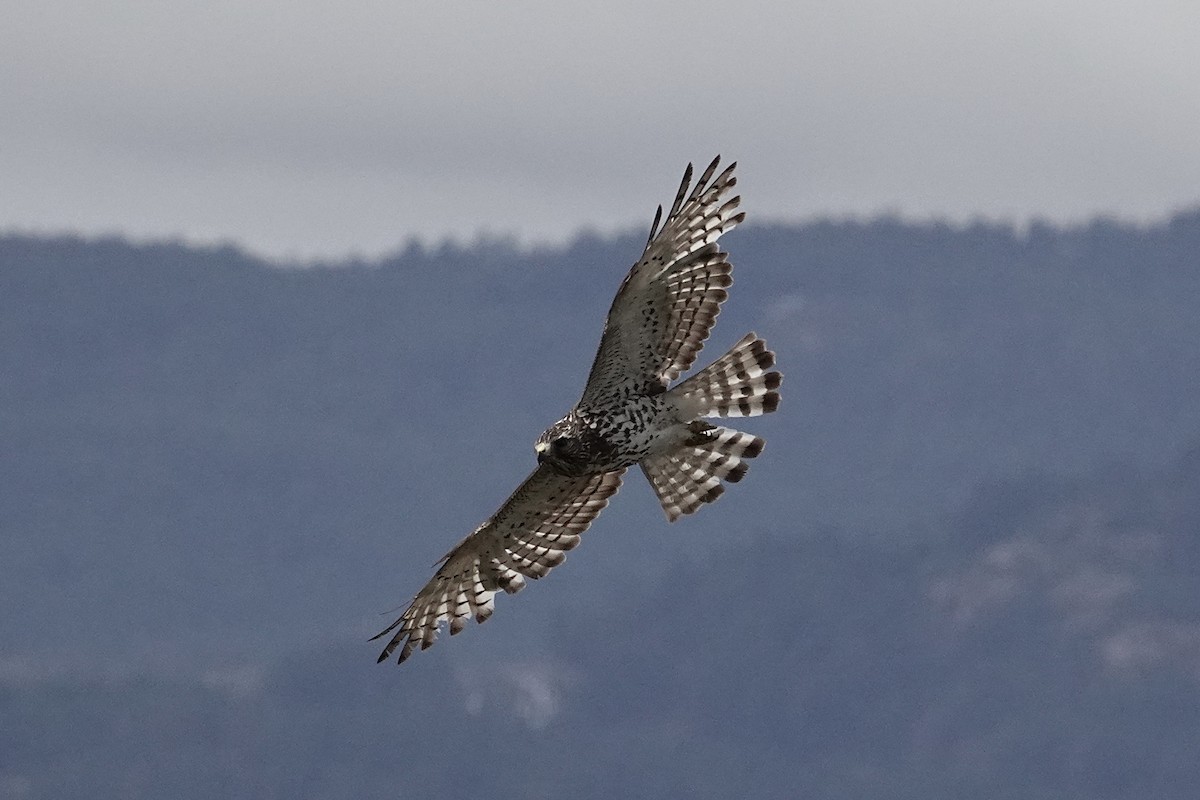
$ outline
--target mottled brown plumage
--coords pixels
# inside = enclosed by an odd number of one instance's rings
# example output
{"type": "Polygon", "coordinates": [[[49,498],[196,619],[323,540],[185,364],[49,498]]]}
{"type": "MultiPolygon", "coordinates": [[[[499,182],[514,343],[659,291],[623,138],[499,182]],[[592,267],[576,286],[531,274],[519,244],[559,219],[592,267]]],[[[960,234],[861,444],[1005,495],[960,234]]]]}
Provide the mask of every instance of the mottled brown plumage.
{"type": "Polygon", "coordinates": [[[448,619],[451,635],[461,631],[471,616],[481,623],[491,615],[496,591],[514,593],[561,562],[619,487],[625,469],[637,463],[651,484],[670,522],[721,496],[725,483],[739,482],[763,447],[762,438],[703,422],[703,417],[754,416],[776,410],[781,374],[770,370],[775,356],[755,334],[748,334],[716,362],[672,388],[670,384],[694,363],[728,294],[732,268],[716,240],[743,220],[738,197],[724,197],[736,183],[732,164],[718,175],[716,158],[692,188],[690,164],[666,218],[660,205],[644,252],[620,286],[607,317],[600,345],[579,404],[537,439],[538,466],[498,511],[444,557],[437,572],[398,619],[374,638],[392,635],[378,660],[384,661],[399,647],[399,662],[434,643],[441,622],[448,619]]]}

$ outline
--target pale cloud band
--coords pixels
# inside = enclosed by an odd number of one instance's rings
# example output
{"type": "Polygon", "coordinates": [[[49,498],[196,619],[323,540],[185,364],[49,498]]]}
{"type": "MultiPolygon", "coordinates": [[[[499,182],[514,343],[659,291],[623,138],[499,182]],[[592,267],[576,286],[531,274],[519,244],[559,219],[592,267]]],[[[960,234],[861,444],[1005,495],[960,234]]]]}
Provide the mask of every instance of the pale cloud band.
{"type": "Polygon", "coordinates": [[[1200,203],[1200,10],[1189,2],[857,2],[613,2],[589,5],[542,2],[147,2],[46,2],[12,8],[0,33],[0,74],[7,76],[0,134],[0,230],[111,232],[240,242],[272,254],[378,253],[407,239],[512,232],[527,240],[561,238],[586,225],[604,230],[644,224],[683,163],[720,153],[740,161],[742,182],[754,185],[753,220],[886,211],[916,216],[1079,219],[1098,212],[1145,220],[1200,203]]]}

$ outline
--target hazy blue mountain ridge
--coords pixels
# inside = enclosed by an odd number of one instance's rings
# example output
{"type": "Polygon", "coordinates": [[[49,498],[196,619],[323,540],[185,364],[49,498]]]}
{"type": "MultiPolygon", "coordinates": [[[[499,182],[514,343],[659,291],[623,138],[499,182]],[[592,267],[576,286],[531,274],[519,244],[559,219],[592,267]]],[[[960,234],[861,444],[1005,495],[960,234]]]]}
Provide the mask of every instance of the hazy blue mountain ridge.
{"type": "Polygon", "coordinates": [[[74,677],[0,680],[2,780],[26,797],[260,797],[466,796],[498,788],[513,797],[611,797],[615,787],[633,797],[717,798],[740,792],[766,797],[871,796],[932,800],[964,797],[1190,798],[1200,774],[1194,754],[1200,745],[1200,616],[1196,561],[1200,448],[1154,470],[1107,468],[1079,478],[1040,476],[987,486],[925,543],[853,540],[801,526],[787,533],[759,533],[667,570],[663,581],[608,593],[586,610],[554,609],[546,641],[521,653],[498,654],[496,646],[514,626],[502,616],[399,667],[372,665],[356,640],[299,647],[264,664],[178,677],[74,677]]]}
{"type": "MultiPolygon", "coordinates": [[[[0,604],[24,611],[0,617],[6,647],[14,657],[219,660],[226,655],[270,654],[386,623],[374,613],[400,603],[427,578],[430,562],[493,510],[532,465],[531,440],[578,397],[612,293],[643,239],[633,235],[612,239],[584,236],[568,246],[525,252],[508,245],[410,247],[382,261],[300,269],[272,266],[236,250],[12,236],[0,240],[0,474],[4,535],[0,542],[0,604]]],[[[1200,403],[1192,385],[1200,346],[1196,253],[1200,251],[1200,213],[1143,228],[1102,221],[1078,228],[914,225],[888,220],[742,228],[728,238],[738,282],[702,359],[712,359],[751,327],[768,338],[786,375],[781,413],[744,423],[770,443],[745,482],[703,513],[668,527],[636,473],[564,569],[511,603],[516,641],[540,641],[557,605],[582,607],[758,532],[790,538],[808,530],[838,530],[843,537],[924,541],[984,483],[1035,469],[1071,475],[1108,461],[1144,468],[1171,458],[1200,437],[1200,403]]]]}

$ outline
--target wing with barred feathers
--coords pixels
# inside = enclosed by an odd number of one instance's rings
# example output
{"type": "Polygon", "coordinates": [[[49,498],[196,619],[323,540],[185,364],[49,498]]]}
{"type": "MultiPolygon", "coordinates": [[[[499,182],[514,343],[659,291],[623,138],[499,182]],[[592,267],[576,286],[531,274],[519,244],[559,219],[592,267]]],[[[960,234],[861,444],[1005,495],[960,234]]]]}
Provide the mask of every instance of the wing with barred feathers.
{"type": "Polygon", "coordinates": [[[716,240],[743,220],[744,214],[736,211],[741,197],[723,198],[736,183],[733,163],[714,178],[720,157],[715,158],[689,193],[693,167],[689,163],[676,198],[664,221],[659,206],[644,253],[621,284],[608,315],[600,346],[580,402],[593,403],[616,394],[653,394],[663,389],[693,363],[709,333],[732,281],[732,268],[716,240]]]}
{"type": "Polygon", "coordinates": [[[490,519],[444,556],[436,575],[419,591],[403,614],[373,640],[395,632],[378,659],[382,663],[400,646],[399,664],[405,661],[415,648],[426,649],[435,642],[441,622],[449,619],[450,634],[458,634],[472,615],[480,623],[492,615],[495,592],[515,593],[525,586],[526,578],[540,578],[565,559],[565,553],[579,543],[580,537],[620,487],[623,470],[578,477],[563,477],[546,466],[539,466],[490,519]]]}

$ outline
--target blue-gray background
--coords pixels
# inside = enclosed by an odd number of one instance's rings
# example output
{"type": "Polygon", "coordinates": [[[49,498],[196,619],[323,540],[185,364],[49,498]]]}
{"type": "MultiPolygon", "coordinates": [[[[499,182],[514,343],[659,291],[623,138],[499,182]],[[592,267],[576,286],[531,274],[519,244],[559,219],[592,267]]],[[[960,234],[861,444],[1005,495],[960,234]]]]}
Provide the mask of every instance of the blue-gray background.
{"type": "Polygon", "coordinates": [[[1192,798],[1200,774],[1200,392],[1200,233],[1196,66],[1188,5],[1144,6],[887,4],[618,5],[572,10],[537,4],[203,4],[27,4],[1,32],[0,63],[17,74],[0,130],[0,447],[0,797],[605,797],[1192,798]],[[531,440],[577,398],[613,289],[639,250],[654,202],[668,200],[683,163],[718,151],[740,158],[750,223],[727,237],[738,279],[704,360],[755,328],[776,348],[787,377],[781,413],[744,424],[769,441],[745,482],[699,514],[670,527],[636,474],[563,567],[516,598],[499,597],[497,616],[399,667],[374,665],[374,634],[429,575],[431,562],[495,508],[532,465],[531,440]]]}

